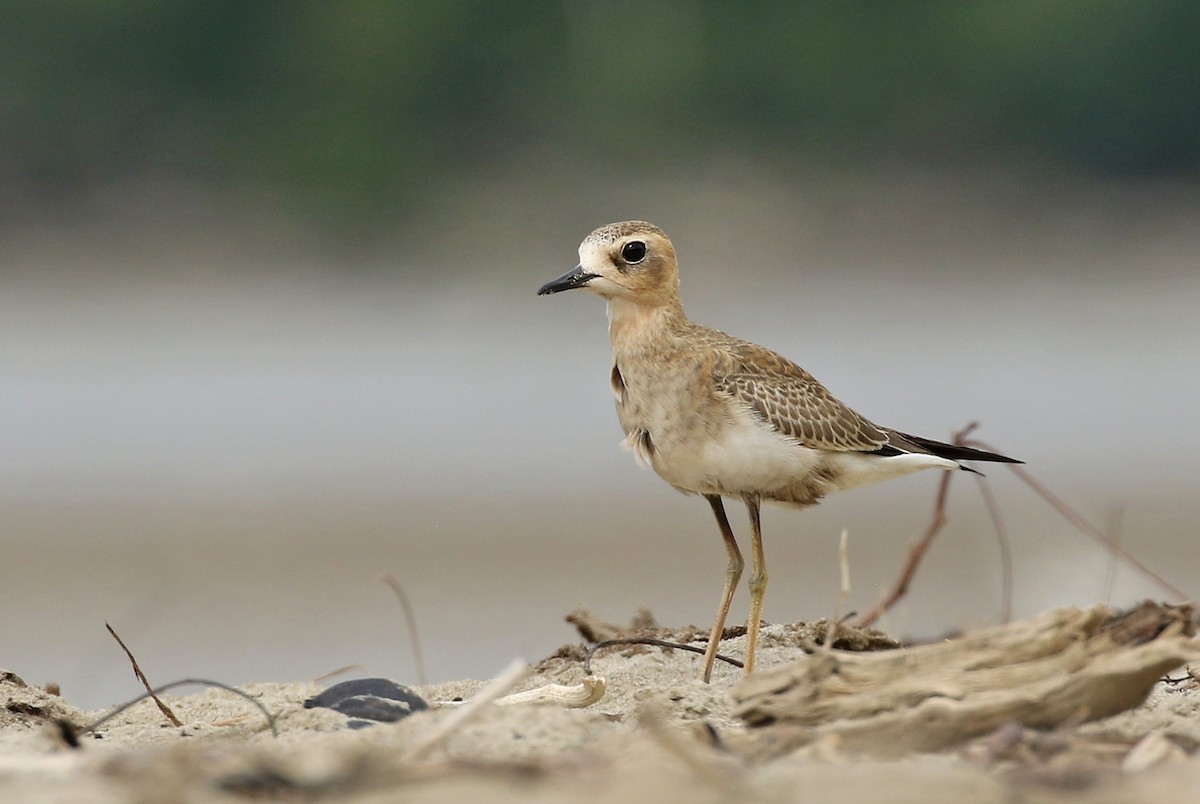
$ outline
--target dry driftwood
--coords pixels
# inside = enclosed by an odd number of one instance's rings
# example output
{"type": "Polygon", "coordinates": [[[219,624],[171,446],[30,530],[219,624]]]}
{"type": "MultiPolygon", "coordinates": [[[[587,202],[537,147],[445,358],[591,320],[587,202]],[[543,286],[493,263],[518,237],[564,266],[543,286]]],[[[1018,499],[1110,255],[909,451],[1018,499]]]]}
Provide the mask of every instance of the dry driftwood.
{"type": "Polygon", "coordinates": [[[794,746],[822,737],[834,737],[841,749],[884,756],[948,749],[1013,721],[1031,728],[1048,729],[1064,723],[1100,719],[1139,705],[1164,673],[1200,656],[1200,641],[1193,639],[1192,608],[1146,604],[1120,617],[1105,607],[1057,609],[1024,621],[972,633],[951,641],[880,653],[817,652],[805,660],[751,675],[734,690],[737,714],[752,725],[783,724],[793,726],[785,740],[794,746]]]}

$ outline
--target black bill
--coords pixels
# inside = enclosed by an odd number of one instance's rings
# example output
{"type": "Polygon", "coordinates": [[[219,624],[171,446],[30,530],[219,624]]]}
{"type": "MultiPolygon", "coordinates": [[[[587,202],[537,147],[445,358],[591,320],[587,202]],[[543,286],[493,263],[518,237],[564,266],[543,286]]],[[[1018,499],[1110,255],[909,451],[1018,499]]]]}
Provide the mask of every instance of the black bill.
{"type": "Polygon", "coordinates": [[[545,284],[537,291],[537,295],[547,295],[586,286],[588,282],[597,277],[598,275],[586,272],[581,264],[560,277],[545,284]]]}

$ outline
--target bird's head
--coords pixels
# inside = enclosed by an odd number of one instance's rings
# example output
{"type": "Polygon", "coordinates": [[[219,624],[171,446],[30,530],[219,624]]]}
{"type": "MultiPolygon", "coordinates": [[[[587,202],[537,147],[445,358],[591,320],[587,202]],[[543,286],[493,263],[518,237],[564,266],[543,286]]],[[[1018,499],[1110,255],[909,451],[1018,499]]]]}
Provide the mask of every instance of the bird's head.
{"type": "Polygon", "coordinates": [[[643,221],[628,221],[606,225],[594,231],[579,246],[579,263],[573,270],[539,288],[538,295],[546,295],[576,288],[584,288],[607,299],[622,299],[649,306],[665,305],[678,298],[678,270],[674,248],[670,240],[660,228],[643,221]]]}

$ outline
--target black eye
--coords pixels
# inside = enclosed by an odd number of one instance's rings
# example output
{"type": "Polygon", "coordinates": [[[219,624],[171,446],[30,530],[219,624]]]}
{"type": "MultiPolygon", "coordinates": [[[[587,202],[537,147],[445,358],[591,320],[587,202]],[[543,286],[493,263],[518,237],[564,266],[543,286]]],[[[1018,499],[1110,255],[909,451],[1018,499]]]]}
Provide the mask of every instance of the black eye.
{"type": "Polygon", "coordinates": [[[647,251],[645,243],[640,241],[632,241],[627,243],[622,247],[621,254],[622,258],[629,264],[635,264],[641,262],[646,256],[647,251]]]}

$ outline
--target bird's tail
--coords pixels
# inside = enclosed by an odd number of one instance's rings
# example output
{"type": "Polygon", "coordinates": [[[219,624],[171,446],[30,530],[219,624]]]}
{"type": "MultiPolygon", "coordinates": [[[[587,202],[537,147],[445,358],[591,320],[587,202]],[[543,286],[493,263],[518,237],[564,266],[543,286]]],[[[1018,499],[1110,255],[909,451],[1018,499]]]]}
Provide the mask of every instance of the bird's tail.
{"type": "Polygon", "coordinates": [[[889,434],[893,436],[890,444],[901,449],[912,447],[911,451],[922,452],[957,461],[971,461],[994,462],[1021,464],[1025,462],[1004,455],[968,447],[950,444],[922,437],[889,430],[889,434]]]}

